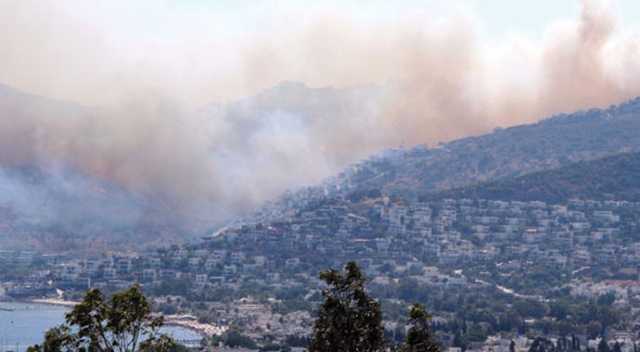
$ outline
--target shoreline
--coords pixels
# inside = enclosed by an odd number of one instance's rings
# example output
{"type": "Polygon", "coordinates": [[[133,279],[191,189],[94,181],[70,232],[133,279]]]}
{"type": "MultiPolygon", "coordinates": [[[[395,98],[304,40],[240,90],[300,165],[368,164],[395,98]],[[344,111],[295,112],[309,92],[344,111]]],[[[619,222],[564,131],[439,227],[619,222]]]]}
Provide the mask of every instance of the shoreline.
{"type": "Polygon", "coordinates": [[[200,323],[194,319],[185,319],[184,316],[164,315],[164,322],[163,326],[172,326],[179,327],[190,330],[205,338],[210,338],[215,335],[219,335],[227,330],[227,326],[220,326],[212,324],[204,323],[200,323]]]}
{"type": "MultiPolygon", "coordinates": [[[[189,330],[205,338],[210,338],[215,335],[219,335],[227,330],[227,326],[220,326],[212,324],[200,323],[195,319],[191,318],[187,318],[183,315],[163,315],[164,318],[163,327],[177,327],[189,330]]],[[[2,301],[9,303],[35,304],[37,305],[70,308],[82,302],[71,301],[53,298],[36,298],[34,299],[22,299],[7,301],[2,301]]],[[[152,313],[155,315],[158,313],[152,313]]]]}
{"type": "Polygon", "coordinates": [[[71,308],[81,302],[67,301],[56,299],[50,299],[43,298],[39,299],[1,299],[0,304],[9,304],[7,305],[16,304],[29,305],[57,307],[64,308],[71,308]]]}
{"type": "Polygon", "coordinates": [[[72,307],[80,303],[82,302],[80,302],[63,300],[61,299],[49,298],[37,298],[35,299],[24,300],[20,302],[27,303],[32,303],[45,305],[62,306],[71,308],[72,307]]]}

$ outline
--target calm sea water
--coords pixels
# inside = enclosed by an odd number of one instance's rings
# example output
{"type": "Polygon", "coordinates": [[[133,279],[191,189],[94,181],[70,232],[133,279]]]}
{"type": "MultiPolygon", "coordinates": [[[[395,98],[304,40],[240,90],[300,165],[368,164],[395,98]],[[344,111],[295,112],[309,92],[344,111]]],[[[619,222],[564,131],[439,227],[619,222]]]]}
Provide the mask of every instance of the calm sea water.
{"type": "MultiPolygon", "coordinates": [[[[67,308],[58,306],[24,303],[16,303],[0,302],[0,352],[13,351],[25,351],[27,347],[43,341],[45,331],[64,322],[64,316],[68,310],[67,308]]],[[[162,331],[171,335],[178,340],[191,340],[200,339],[197,334],[189,330],[177,327],[165,327],[162,331]]]]}

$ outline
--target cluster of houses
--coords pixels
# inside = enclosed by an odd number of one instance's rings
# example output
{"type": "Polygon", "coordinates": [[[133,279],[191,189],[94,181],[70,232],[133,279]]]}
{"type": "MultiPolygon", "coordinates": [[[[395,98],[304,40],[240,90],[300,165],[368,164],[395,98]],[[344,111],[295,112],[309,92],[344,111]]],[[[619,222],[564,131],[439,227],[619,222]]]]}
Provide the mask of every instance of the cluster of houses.
{"type": "Polygon", "coordinates": [[[294,254],[318,255],[378,263],[391,262],[398,266],[418,259],[426,264],[442,266],[461,266],[481,262],[526,259],[539,262],[554,268],[579,268],[584,266],[602,264],[632,265],[640,260],[640,242],[629,232],[639,225],[637,219],[620,222],[620,213],[640,215],[640,204],[621,201],[590,201],[574,200],[565,205],[548,204],[540,201],[522,202],[460,199],[462,200],[445,200],[436,204],[419,203],[356,205],[345,202],[323,205],[309,211],[295,212],[283,208],[280,212],[260,213],[242,224],[244,231],[232,230],[223,233],[223,238],[232,239],[241,236],[247,243],[259,243],[274,249],[282,249],[294,254]]]}
{"type": "Polygon", "coordinates": [[[640,211],[640,203],[576,200],[564,205],[553,205],[538,201],[527,202],[478,200],[445,200],[437,204],[415,203],[362,205],[343,202],[321,205],[306,211],[259,215],[248,221],[202,240],[200,244],[129,255],[108,255],[103,258],[87,258],[63,261],[55,256],[31,251],[0,250],[0,264],[39,268],[28,279],[29,287],[35,287],[51,279],[61,287],[125,287],[133,282],[153,285],[165,279],[186,275],[192,278],[194,289],[203,289],[210,285],[226,285],[232,288],[243,282],[280,286],[312,281],[318,271],[331,267],[339,268],[350,260],[357,261],[372,281],[383,283],[403,275],[420,273],[425,280],[434,284],[465,285],[468,279],[445,269],[446,275],[439,272],[437,268],[460,269],[480,263],[494,262],[503,267],[517,269],[527,261],[550,267],[575,270],[596,265],[632,266],[640,260],[640,241],[630,241],[629,226],[637,222],[626,221],[623,228],[619,213],[634,214],[640,211]]]}
{"type": "MultiPolygon", "coordinates": [[[[536,201],[526,202],[459,199],[430,203],[402,201],[395,202],[359,203],[346,200],[313,203],[307,196],[304,205],[272,207],[211,236],[204,237],[198,244],[159,249],[142,253],[110,254],[100,258],[66,259],[36,252],[0,250],[0,265],[34,269],[23,281],[6,285],[7,293],[17,295],[37,295],[53,287],[61,289],[97,287],[107,289],[123,289],[136,282],[152,286],[171,279],[188,279],[192,291],[203,291],[216,286],[236,290],[244,284],[251,284],[275,290],[307,287],[310,295],[320,287],[316,273],[327,268],[340,268],[348,261],[357,261],[372,284],[388,285],[404,277],[411,277],[423,284],[444,287],[458,287],[476,283],[476,278],[466,276],[465,269],[483,263],[494,263],[503,270],[517,270],[532,263],[551,269],[580,270],[600,265],[627,267],[630,275],[637,275],[634,263],[640,262],[640,241],[633,240],[640,210],[640,203],[577,200],[561,205],[536,201]],[[621,216],[632,217],[621,222],[621,216]]],[[[572,296],[590,298],[609,293],[615,294],[615,306],[627,307],[640,290],[627,282],[590,282],[574,278],[570,283],[572,296]]],[[[276,326],[286,321],[280,315],[274,323],[265,312],[254,314],[254,324],[276,326]]],[[[308,316],[290,319],[287,329],[293,331],[308,316]]]]}

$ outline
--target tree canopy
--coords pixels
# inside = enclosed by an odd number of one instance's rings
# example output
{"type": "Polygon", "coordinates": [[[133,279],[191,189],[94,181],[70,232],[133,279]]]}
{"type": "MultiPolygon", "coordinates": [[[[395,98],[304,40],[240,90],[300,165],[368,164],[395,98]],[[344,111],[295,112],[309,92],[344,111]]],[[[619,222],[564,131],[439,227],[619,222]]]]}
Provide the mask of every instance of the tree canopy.
{"type": "Polygon", "coordinates": [[[171,337],[158,333],[157,329],[163,325],[163,316],[152,316],[149,303],[137,284],[124,291],[114,294],[108,298],[98,289],[91,289],[85,295],[81,303],[75,306],[65,317],[66,323],[46,331],[43,345],[36,345],[29,348],[27,352],[55,352],[89,351],[110,352],[157,351],[175,351],[178,347],[171,337]]]}
{"type": "Polygon", "coordinates": [[[405,336],[405,340],[403,344],[399,349],[398,352],[439,352],[439,346],[437,342],[431,338],[429,327],[431,317],[421,305],[415,302],[409,314],[409,319],[411,326],[405,336]]]}
{"type": "Polygon", "coordinates": [[[368,295],[364,288],[365,277],[361,273],[360,269],[355,262],[350,262],[346,265],[344,275],[332,269],[320,273],[319,277],[329,286],[322,292],[325,300],[318,310],[318,316],[313,328],[313,332],[309,346],[309,352],[368,352],[381,351],[384,346],[384,330],[379,303],[368,295]]]}

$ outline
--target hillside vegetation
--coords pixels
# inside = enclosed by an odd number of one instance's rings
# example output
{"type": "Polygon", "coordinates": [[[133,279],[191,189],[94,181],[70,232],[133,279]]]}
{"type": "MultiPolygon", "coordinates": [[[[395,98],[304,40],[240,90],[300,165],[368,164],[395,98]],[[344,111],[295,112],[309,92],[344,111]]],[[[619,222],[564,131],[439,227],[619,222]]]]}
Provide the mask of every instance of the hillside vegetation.
{"type": "Polygon", "coordinates": [[[512,179],[480,183],[480,184],[444,191],[425,194],[421,199],[427,201],[448,198],[458,199],[463,198],[469,198],[529,201],[534,200],[539,200],[556,203],[576,199],[613,200],[640,201],[640,153],[622,153],[593,160],[574,163],[557,169],[533,173],[512,179]]]}
{"type": "Polygon", "coordinates": [[[417,147],[409,150],[391,151],[391,155],[369,160],[361,165],[350,177],[351,190],[379,189],[386,194],[401,194],[411,197],[433,191],[437,191],[482,182],[517,177],[534,172],[552,169],[580,161],[593,159],[615,153],[640,151],[640,97],[620,105],[604,110],[597,109],[552,117],[535,124],[518,126],[505,129],[498,129],[491,134],[461,139],[432,148],[417,147]]]}

